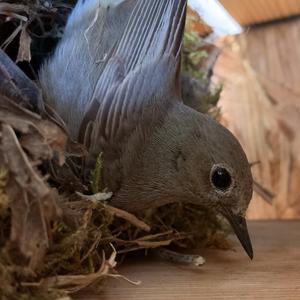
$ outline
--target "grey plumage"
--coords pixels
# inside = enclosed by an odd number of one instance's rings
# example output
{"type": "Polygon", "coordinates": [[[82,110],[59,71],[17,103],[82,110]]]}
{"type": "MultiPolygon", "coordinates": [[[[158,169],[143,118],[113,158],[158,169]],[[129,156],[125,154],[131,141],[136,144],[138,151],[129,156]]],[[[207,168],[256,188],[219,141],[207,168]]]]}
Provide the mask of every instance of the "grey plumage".
{"type": "Polygon", "coordinates": [[[231,223],[248,254],[252,257],[252,250],[245,222],[243,217],[252,195],[252,178],[248,161],[240,145],[230,132],[209,117],[195,111],[182,103],[179,76],[180,72],[180,53],[185,19],[186,1],[176,0],[88,0],[84,1],[80,0],[70,17],[64,35],[53,56],[43,67],[40,73],[40,80],[47,102],[53,107],[66,123],[72,137],[85,144],[89,152],[87,166],[92,167],[100,151],[104,152],[104,183],[115,193],[111,204],[132,211],[140,210],[178,201],[190,202],[211,207],[224,214],[231,223]],[[224,188],[224,177],[229,185],[224,188]]]}

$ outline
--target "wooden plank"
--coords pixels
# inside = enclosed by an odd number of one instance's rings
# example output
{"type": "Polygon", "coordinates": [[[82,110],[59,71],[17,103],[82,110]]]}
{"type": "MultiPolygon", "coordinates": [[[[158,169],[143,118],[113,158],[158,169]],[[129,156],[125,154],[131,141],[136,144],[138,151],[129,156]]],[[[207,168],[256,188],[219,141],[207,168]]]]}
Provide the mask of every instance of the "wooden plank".
{"type": "Polygon", "coordinates": [[[280,84],[296,92],[300,95],[300,74],[299,70],[300,60],[300,51],[298,46],[300,43],[300,18],[297,19],[266,26],[250,29],[243,37],[246,43],[244,51],[251,64],[259,75],[262,75],[278,84],[280,84]]]}
{"type": "Polygon", "coordinates": [[[219,103],[222,114],[222,121],[238,138],[246,152],[250,162],[260,161],[261,163],[252,168],[255,179],[274,193],[275,197],[273,206],[266,204],[255,195],[248,212],[248,217],[254,219],[271,218],[275,219],[294,218],[300,218],[300,188],[298,179],[300,175],[300,158],[299,154],[300,142],[299,130],[300,126],[300,52],[296,45],[300,45],[300,19],[297,19],[252,29],[241,37],[229,40],[225,45],[214,70],[216,81],[223,83],[223,89],[219,103]]]}
{"type": "Polygon", "coordinates": [[[250,261],[242,250],[240,246],[236,246],[236,251],[204,250],[198,252],[207,258],[207,264],[199,268],[190,268],[168,263],[151,256],[145,259],[131,257],[130,261],[119,268],[121,273],[134,280],[142,280],[142,284],[136,287],[117,280],[110,280],[104,291],[97,295],[90,293],[83,294],[77,299],[84,300],[130,300],[134,299],[153,300],[178,300],[237,299],[262,299],[269,300],[280,299],[291,300],[300,298],[300,221],[259,221],[250,223],[250,230],[252,234],[255,253],[254,261],[250,261]]]}
{"type": "MultiPolygon", "coordinates": [[[[279,169],[277,161],[282,153],[286,153],[289,148],[288,144],[283,142],[275,146],[274,142],[279,143],[278,138],[279,133],[276,122],[276,114],[274,107],[266,95],[249,63],[243,59],[238,43],[234,40],[233,43],[227,45],[220,56],[215,68],[215,79],[224,86],[219,104],[222,114],[222,121],[225,126],[235,134],[241,143],[245,151],[250,162],[255,162],[260,161],[261,163],[253,167],[252,171],[255,179],[264,186],[269,189],[277,195],[278,189],[278,182],[282,183],[287,177],[283,178],[274,171],[274,166],[277,162],[276,171],[279,169]]],[[[248,216],[255,219],[264,218],[278,218],[282,217],[282,212],[277,210],[277,203],[285,201],[286,198],[276,197],[274,206],[269,205],[260,199],[254,193],[254,198],[251,203],[248,212],[248,216]]]]}
{"type": "Polygon", "coordinates": [[[240,24],[245,25],[255,24],[293,16],[300,14],[300,1],[298,0],[239,0],[219,0],[228,11],[240,24]]]}

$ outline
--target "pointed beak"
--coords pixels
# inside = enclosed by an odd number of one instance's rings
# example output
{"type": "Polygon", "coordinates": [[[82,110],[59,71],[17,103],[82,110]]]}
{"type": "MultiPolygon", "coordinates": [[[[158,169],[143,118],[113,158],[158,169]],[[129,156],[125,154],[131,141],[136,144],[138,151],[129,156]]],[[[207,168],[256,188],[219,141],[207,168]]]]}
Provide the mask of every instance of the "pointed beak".
{"type": "Polygon", "coordinates": [[[231,225],[236,235],[244,249],[248,255],[250,259],[253,259],[253,251],[252,246],[247,227],[247,224],[245,218],[241,216],[237,215],[234,214],[230,209],[222,207],[222,211],[223,215],[224,215],[231,225]]]}

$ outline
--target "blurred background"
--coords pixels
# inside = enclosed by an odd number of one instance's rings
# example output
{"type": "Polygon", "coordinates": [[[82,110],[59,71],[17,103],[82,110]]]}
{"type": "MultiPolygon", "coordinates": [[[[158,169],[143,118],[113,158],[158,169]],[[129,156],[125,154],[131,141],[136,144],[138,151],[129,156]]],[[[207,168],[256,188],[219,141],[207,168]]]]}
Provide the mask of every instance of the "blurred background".
{"type": "Polygon", "coordinates": [[[224,124],[238,137],[248,156],[249,161],[254,164],[252,168],[255,180],[266,189],[274,194],[273,205],[267,204],[256,192],[248,212],[248,217],[252,219],[288,219],[300,217],[300,43],[300,0],[223,0],[217,1],[203,0],[190,0],[189,20],[194,24],[187,26],[188,32],[195,32],[202,37],[204,42],[211,44],[219,50],[218,56],[211,67],[213,75],[211,79],[211,86],[221,86],[220,98],[217,104],[220,114],[220,121],[224,124]]]}

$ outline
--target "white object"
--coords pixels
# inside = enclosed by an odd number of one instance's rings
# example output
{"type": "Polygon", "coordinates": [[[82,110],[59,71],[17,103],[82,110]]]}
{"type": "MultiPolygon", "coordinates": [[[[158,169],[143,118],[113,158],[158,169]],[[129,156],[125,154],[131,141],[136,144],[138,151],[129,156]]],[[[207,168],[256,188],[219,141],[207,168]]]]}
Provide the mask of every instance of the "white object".
{"type": "Polygon", "coordinates": [[[219,37],[227,35],[231,35],[240,34],[243,30],[239,23],[231,16],[218,0],[189,0],[189,6],[198,13],[201,18],[210,26],[213,28],[215,37],[219,37]]]}

